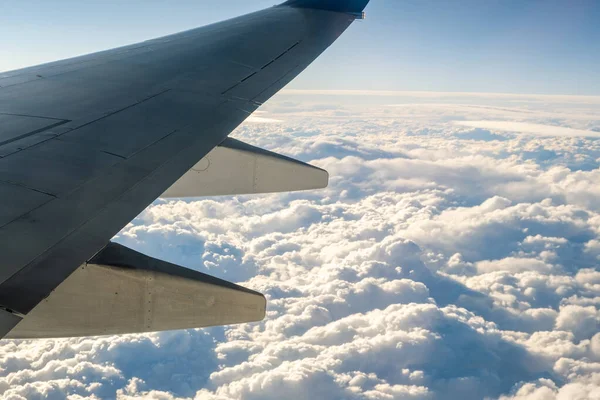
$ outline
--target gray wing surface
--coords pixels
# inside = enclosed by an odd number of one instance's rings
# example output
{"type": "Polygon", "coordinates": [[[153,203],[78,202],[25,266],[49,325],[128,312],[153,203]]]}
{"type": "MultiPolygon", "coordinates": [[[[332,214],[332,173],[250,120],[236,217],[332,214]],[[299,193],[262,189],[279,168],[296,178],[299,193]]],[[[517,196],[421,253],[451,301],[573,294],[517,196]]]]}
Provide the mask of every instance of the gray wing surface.
{"type": "Polygon", "coordinates": [[[254,111],[302,71],[345,31],[367,4],[368,0],[293,0],[275,7],[213,25],[113,50],[7,73],[0,74],[0,306],[4,311],[0,317],[0,335],[4,333],[43,300],[81,265],[103,249],[114,235],[219,144],[254,111]]]}

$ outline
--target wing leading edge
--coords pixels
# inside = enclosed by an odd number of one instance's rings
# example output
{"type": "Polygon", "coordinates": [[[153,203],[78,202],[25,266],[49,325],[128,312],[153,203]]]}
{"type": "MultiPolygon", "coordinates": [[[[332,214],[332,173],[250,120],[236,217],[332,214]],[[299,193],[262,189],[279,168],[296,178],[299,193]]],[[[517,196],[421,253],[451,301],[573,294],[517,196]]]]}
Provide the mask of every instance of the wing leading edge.
{"type": "MultiPolygon", "coordinates": [[[[0,74],[0,229],[0,335],[4,336],[46,299],[70,276],[105,247],[116,233],[217,146],[249,115],[302,71],[344,32],[366,5],[366,0],[292,0],[278,6],[220,23],[118,49],[11,72],[0,74]]],[[[129,328],[124,326],[111,332],[128,333],[129,328]]]]}
{"type": "Polygon", "coordinates": [[[308,8],[355,14],[360,13],[365,9],[370,0],[289,0],[282,4],[282,6],[286,6],[302,8],[308,8]]]}

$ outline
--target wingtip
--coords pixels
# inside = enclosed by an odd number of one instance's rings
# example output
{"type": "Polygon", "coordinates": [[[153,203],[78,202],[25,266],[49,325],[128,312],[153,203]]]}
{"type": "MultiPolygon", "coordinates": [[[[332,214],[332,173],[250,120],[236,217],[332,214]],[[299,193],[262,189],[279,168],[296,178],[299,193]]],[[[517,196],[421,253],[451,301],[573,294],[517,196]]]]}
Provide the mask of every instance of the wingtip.
{"type": "Polygon", "coordinates": [[[281,5],[300,8],[311,8],[331,11],[353,13],[361,13],[365,8],[369,2],[369,0],[289,0],[281,5]]]}

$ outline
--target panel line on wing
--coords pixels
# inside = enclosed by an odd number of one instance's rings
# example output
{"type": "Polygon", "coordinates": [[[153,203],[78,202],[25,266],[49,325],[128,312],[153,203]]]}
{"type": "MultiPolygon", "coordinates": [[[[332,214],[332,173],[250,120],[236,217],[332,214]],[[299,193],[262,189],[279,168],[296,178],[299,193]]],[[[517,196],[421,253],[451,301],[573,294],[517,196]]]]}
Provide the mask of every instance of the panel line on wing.
{"type": "MultiPolygon", "coordinates": [[[[220,94],[225,95],[231,91],[241,84],[248,80],[267,68],[274,63],[290,52],[302,42],[298,41],[292,45],[280,54],[270,61],[264,65],[257,71],[252,72],[252,73],[245,77],[240,81],[236,83],[220,94]]],[[[247,98],[243,100],[248,100],[247,98]]]]}
{"type": "Polygon", "coordinates": [[[124,160],[127,159],[127,158],[123,156],[109,151],[103,150],[101,150],[101,152],[112,156],[118,157],[124,160]]]}
{"type": "Polygon", "coordinates": [[[6,182],[0,182],[0,198],[5,199],[12,199],[9,203],[0,208],[0,229],[27,213],[32,211],[55,199],[54,196],[15,184],[6,182]]]}
{"type": "Polygon", "coordinates": [[[114,115],[127,110],[138,105],[147,101],[163,94],[171,90],[172,89],[164,89],[164,90],[149,96],[143,99],[120,109],[105,113],[105,114],[100,117],[93,119],[75,127],[73,127],[71,131],[77,130],[87,126],[114,115]]]}
{"type": "MultiPolygon", "coordinates": [[[[294,74],[299,68],[303,68],[301,64],[294,67],[290,70],[278,80],[266,88],[250,100],[253,103],[261,107],[264,103],[262,99],[263,97],[275,88],[282,87],[294,78],[294,74]]],[[[267,99],[271,97],[267,95],[266,98],[267,99]]]]}
{"type": "Polygon", "coordinates": [[[65,121],[64,119],[59,118],[49,117],[34,115],[24,114],[12,113],[0,112],[0,115],[13,116],[20,117],[24,117],[40,119],[48,120],[65,121]]]}
{"type": "Polygon", "coordinates": [[[72,121],[67,120],[63,120],[58,122],[57,122],[48,126],[35,130],[26,133],[10,139],[0,142],[0,146],[6,145],[7,144],[12,143],[25,138],[51,129],[65,124],[70,122],[72,121]]]}
{"type": "Polygon", "coordinates": [[[241,83],[249,79],[258,73],[258,71],[256,71],[252,73],[246,77],[241,80],[240,83],[241,83]]]}
{"type": "Polygon", "coordinates": [[[272,60],[268,63],[264,65],[261,69],[262,70],[266,68],[270,65],[278,60],[293,49],[298,46],[301,42],[302,41],[297,41],[296,43],[291,46],[285,51],[274,59],[272,60]]]}
{"type": "Polygon", "coordinates": [[[31,187],[27,185],[20,183],[8,180],[4,180],[0,179],[0,183],[2,183],[19,187],[29,190],[55,198],[57,198],[57,196],[51,193],[31,187]]]}

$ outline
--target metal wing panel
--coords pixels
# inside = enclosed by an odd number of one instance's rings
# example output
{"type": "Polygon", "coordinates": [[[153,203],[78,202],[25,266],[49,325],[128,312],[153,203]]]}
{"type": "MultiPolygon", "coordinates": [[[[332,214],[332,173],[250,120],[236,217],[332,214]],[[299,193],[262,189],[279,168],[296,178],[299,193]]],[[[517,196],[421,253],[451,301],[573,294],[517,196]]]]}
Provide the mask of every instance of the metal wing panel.
{"type": "Polygon", "coordinates": [[[40,146],[34,146],[28,149],[0,159],[0,180],[12,183],[44,193],[56,196],[70,191],[122,160],[122,158],[93,148],[74,143],[69,143],[54,139],[40,146]]]}
{"type": "Polygon", "coordinates": [[[4,72],[0,73],[0,88],[7,87],[64,73],[81,69],[87,67],[106,63],[111,60],[122,58],[128,55],[132,55],[150,51],[149,46],[145,43],[126,46],[111,50],[80,56],[73,58],[44,64],[25,68],[19,70],[4,72]]]}
{"type": "Polygon", "coordinates": [[[16,185],[3,182],[0,182],[0,202],[2,202],[2,206],[0,209],[0,228],[11,222],[15,219],[15,216],[19,216],[44,204],[54,199],[54,197],[44,193],[38,192],[16,185]]]}
{"type": "MultiPolygon", "coordinates": [[[[296,41],[277,56],[269,60],[250,76],[229,89],[223,94],[231,96],[252,100],[259,103],[266,101],[270,96],[264,96],[268,89],[278,87],[278,89],[272,91],[271,96],[288,83],[308,66],[314,58],[314,54],[319,54],[327,48],[345,29],[341,20],[336,30],[330,25],[334,17],[348,21],[355,19],[345,14],[326,12],[318,10],[302,9],[304,29],[310,32],[318,32],[318,34],[293,37],[296,41]]],[[[293,13],[299,9],[284,7],[283,9],[293,13]]]]}
{"type": "MultiPolygon", "coordinates": [[[[0,306],[25,315],[77,268],[99,250],[124,226],[219,143],[258,106],[256,102],[223,93],[229,88],[247,82],[253,96],[262,89],[260,97],[264,101],[300,72],[345,30],[355,18],[348,14],[291,7],[275,7],[268,10],[207,27],[117,50],[51,64],[4,75],[0,86],[0,113],[55,118],[66,122],[61,126],[11,142],[11,150],[0,162],[0,182],[13,182],[23,186],[25,198],[41,191],[54,196],[32,198],[21,207],[5,208],[10,211],[1,215],[6,224],[0,227],[0,306]],[[279,57],[298,42],[303,44],[302,51],[279,57]],[[266,69],[278,58],[286,63],[284,68],[266,69]]],[[[18,134],[2,127],[3,135],[14,138],[18,134]]],[[[12,200],[0,197],[0,208],[12,200]]]]}
{"type": "Polygon", "coordinates": [[[197,121],[202,114],[200,110],[215,107],[226,100],[200,95],[198,93],[170,90],[131,107],[124,111],[113,114],[95,122],[63,134],[59,140],[71,143],[78,143],[105,152],[127,158],[165,137],[176,130],[181,129],[197,121]]]}
{"type": "Polygon", "coordinates": [[[90,116],[95,116],[99,118],[107,113],[113,112],[136,103],[141,94],[133,92],[125,85],[121,86],[106,84],[99,80],[90,80],[83,84],[72,83],[56,78],[46,78],[4,88],[0,88],[0,113],[35,116],[74,121],[69,126],[77,127],[77,121],[81,121],[90,116]],[[99,96],[93,95],[93,93],[103,93],[99,96]],[[109,90],[103,90],[107,85],[109,90]]]}
{"type": "Polygon", "coordinates": [[[42,131],[49,129],[65,122],[61,120],[51,119],[40,117],[9,114],[0,114],[0,124],[3,128],[0,132],[0,146],[2,146],[42,131]]]}

